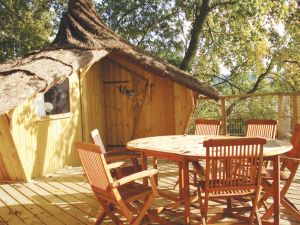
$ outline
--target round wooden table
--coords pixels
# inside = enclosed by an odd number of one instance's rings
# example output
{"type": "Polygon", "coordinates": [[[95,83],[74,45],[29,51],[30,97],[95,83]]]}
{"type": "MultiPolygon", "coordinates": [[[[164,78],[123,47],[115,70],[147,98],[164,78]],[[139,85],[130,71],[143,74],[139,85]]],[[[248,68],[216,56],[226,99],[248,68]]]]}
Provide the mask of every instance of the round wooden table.
{"type": "MultiPolygon", "coordinates": [[[[190,224],[190,205],[189,182],[189,163],[196,160],[205,159],[206,150],[203,146],[203,141],[212,138],[237,138],[239,137],[223,136],[209,136],[187,135],[174,135],[170,136],[159,136],[136,139],[127,143],[127,148],[131,150],[140,152],[142,156],[142,168],[147,169],[147,162],[146,157],[149,156],[171,160],[175,161],[179,166],[179,174],[183,181],[180,185],[180,198],[184,203],[184,208],[185,224],[190,224]]],[[[274,185],[274,224],[280,224],[280,189],[279,185],[280,181],[279,155],[287,152],[291,150],[292,146],[289,142],[277,140],[267,140],[267,142],[264,146],[264,157],[273,161],[274,185]]]]}

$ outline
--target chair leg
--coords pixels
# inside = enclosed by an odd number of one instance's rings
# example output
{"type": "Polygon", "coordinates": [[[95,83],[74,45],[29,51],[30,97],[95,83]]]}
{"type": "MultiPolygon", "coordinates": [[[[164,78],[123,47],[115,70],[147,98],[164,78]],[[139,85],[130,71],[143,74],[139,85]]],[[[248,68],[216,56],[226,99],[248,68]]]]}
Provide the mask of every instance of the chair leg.
{"type": "Polygon", "coordinates": [[[257,220],[257,224],[260,225],[262,225],[262,223],[259,212],[257,211],[259,210],[256,210],[255,215],[257,220]]]}
{"type": "Polygon", "coordinates": [[[286,208],[288,212],[290,212],[299,223],[300,221],[300,212],[294,204],[289,201],[286,197],[282,197],[281,200],[281,204],[286,208]]]}
{"type": "Polygon", "coordinates": [[[150,194],[152,195],[149,195],[145,202],[144,203],[144,204],[142,208],[137,216],[132,223],[129,224],[133,225],[139,225],[141,221],[144,217],[146,213],[150,207],[152,202],[153,202],[154,198],[154,194],[150,194]]]}
{"type": "Polygon", "coordinates": [[[257,216],[258,209],[257,204],[258,206],[258,201],[261,190],[261,186],[259,186],[256,190],[256,192],[254,198],[252,200],[252,210],[250,214],[249,221],[250,224],[253,224],[253,222],[255,215],[257,216]]]}
{"type": "Polygon", "coordinates": [[[117,224],[122,224],[121,220],[113,214],[109,206],[111,205],[109,204],[108,204],[102,200],[99,199],[99,201],[105,212],[105,214],[107,214],[111,219],[111,220],[117,224]]]}
{"type": "Polygon", "coordinates": [[[96,219],[95,225],[100,225],[103,221],[106,216],[106,214],[104,210],[105,209],[100,209],[97,214],[97,221],[96,219]]]}
{"type": "Polygon", "coordinates": [[[258,209],[260,209],[263,205],[266,211],[268,208],[265,203],[269,197],[270,198],[272,195],[272,184],[266,180],[263,179],[262,182],[262,187],[264,188],[265,192],[263,196],[259,199],[258,204],[258,209]]]}
{"type": "MultiPolygon", "coordinates": [[[[153,157],[153,161],[152,164],[154,169],[157,169],[158,161],[157,157],[153,157]]],[[[158,184],[158,177],[159,176],[155,175],[155,180],[157,186],[158,184]]]]}
{"type": "Polygon", "coordinates": [[[199,187],[197,187],[198,199],[199,206],[200,210],[201,219],[202,221],[202,225],[206,225],[207,217],[207,208],[205,209],[204,207],[206,206],[203,206],[203,197],[201,196],[201,192],[199,187]]]}
{"type": "Polygon", "coordinates": [[[133,167],[135,172],[139,172],[139,167],[137,158],[133,158],[131,159],[133,167]]]}

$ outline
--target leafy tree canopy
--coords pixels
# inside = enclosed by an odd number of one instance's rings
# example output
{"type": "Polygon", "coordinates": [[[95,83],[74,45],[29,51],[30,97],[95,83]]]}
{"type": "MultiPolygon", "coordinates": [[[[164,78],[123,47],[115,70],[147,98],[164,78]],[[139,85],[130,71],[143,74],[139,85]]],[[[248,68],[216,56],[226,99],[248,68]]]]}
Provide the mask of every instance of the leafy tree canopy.
{"type": "Polygon", "coordinates": [[[219,0],[168,1],[164,0],[127,0],[123,1],[103,0],[98,3],[97,8],[104,21],[114,30],[135,45],[139,46],[167,60],[172,63],[197,75],[213,84],[224,94],[236,94],[269,91],[300,91],[299,80],[300,63],[299,48],[299,7],[296,0],[282,0],[278,1],[268,0],[251,0],[247,1],[219,0]]]}
{"type": "Polygon", "coordinates": [[[58,16],[63,10],[62,4],[68,0],[26,0],[28,1],[20,0],[0,0],[0,62],[20,56],[26,53],[46,46],[51,40],[53,38],[54,32],[57,27],[59,20],[58,16]]]}
{"type": "MultiPolygon", "coordinates": [[[[300,87],[299,25],[300,17],[298,0],[250,0],[246,1],[230,0],[126,0],[119,1],[110,0],[97,0],[96,7],[100,16],[110,27],[134,45],[138,46],[203,79],[215,85],[224,95],[270,91],[299,91],[300,87]]],[[[54,37],[62,13],[67,4],[67,0],[0,0],[0,62],[23,55],[27,52],[47,46],[54,37]]]]}

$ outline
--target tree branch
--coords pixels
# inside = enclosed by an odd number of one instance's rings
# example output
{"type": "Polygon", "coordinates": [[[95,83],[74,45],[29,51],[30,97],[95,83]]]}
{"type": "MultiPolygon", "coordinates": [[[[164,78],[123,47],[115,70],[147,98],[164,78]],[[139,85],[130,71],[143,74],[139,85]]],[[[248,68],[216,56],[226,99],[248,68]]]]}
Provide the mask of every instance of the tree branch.
{"type": "Polygon", "coordinates": [[[119,25],[124,18],[138,9],[140,9],[138,8],[142,5],[141,4],[139,5],[134,5],[136,6],[132,8],[127,11],[122,15],[121,16],[117,21],[116,23],[112,28],[112,30],[116,31],[116,30],[119,26],[119,25]]]}
{"type": "Polygon", "coordinates": [[[208,31],[211,37],[211,39],[214,43],[214,38],[212,32],[212,30],[207,20],[206,23],[206,24],[208,28],[208,31]]]}
{"type": "Polygon", "coordinates": [[[143,42],[144,41],[146,36],[151,30],[154,26],[165,20],[169,18],[177,13],[178,13],[178,9],[173,12],[163,17],[158,20],[155,21],[147,28],[142,37],[139,41],[137,45],[138,46],[140,46],[143,42]]]}
{"type": "Polygon", "coordinates": [[[233,83],[228,80],[228,79],[220,77],[220,76],[209,74],[202,73],[200,74],[206,75],[217,78],[221,80],[222,80],[222,81],[216,84],[211,85],[214,86],[214,87],[225,83],[229,84],[230,86],[235,88],[241,92],[246,93],[246,92],[239,87],[237,86],[233,83]]]}
{"type": "Polygon", "coordinates": [[[268,67],[265,72],[260,75],[259,76],[256,81],[256,82],[251,90],[247,91],[247,94],[253,93],[256,92],[256,91],[258,88],[260,84],[266,77],[271,71],[273,69],[274,65],[274,63],[272,59],[268,67]]]}
{"type": "Polygon", "coordinates": [[[300,67],[300,63],[298,61],[294,60],[285,60],[282,62],[287,63],[289,63],[298,65],[298,67],[300,67]]]}
{"type": "Polygon", "coordinates": [[[283,79],[281,75],[276,73],[269,73],[272,75],[278,78],[278,80],[280,80],[287,84],[292,90],[293,91],[295,91],[293,92],[300,91],[294,86],[296,85],[294,85],[290,82],[286,81],[288,80],[283,79]]]}

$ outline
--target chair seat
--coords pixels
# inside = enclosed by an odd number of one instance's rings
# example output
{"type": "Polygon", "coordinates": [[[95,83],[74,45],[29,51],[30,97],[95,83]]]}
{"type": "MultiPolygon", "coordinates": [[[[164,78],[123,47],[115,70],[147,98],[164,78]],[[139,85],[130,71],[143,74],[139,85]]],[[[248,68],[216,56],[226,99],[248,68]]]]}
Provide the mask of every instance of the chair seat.
{"type": "MultiPolygon", "coordinates": [[[[135,182],[131,182],[131,183],[126,184],[119,187],[118,189],[119,193],[122,197],[122,200],[126,202],[130,202],[138,200],[143,200],[143,197],[150,195],[152,192],[152,191],[151,187],[141,184],[135,182]]],[[[97,191],[97,189],[94,190],[98,198],[103,199],[103,200],[112,202],[117,203],[116,199],[115,199],[113,194],[108,194],[104,195],[104,194],[97,191]]]]}
{"type": "Polygon", "coordinates": [[[129,202],[139,200],[143,200],[143,197],[151,194],[152,192],[152,191],[151,187],[141,184],[134,182],[127,184],[122,186],[119,188],[118,189],[123,198],[125,202],[129,202]]]}
{"type": "MultiPolygon", "coordinates": [[[[250,196],[254,194],[256,192],[253,190],[232,190],[233,189],[229,190],[215,191],[209,192],[209,197],[212,198],[217,197],[215,198],[219,198],[226,197],[227,198],[231,196],[250,196]]],[[[202,194],[204,195],[205,189],[205,181],[203,180],[198,182],[199,187],[203,190],[202,194]]]]}

